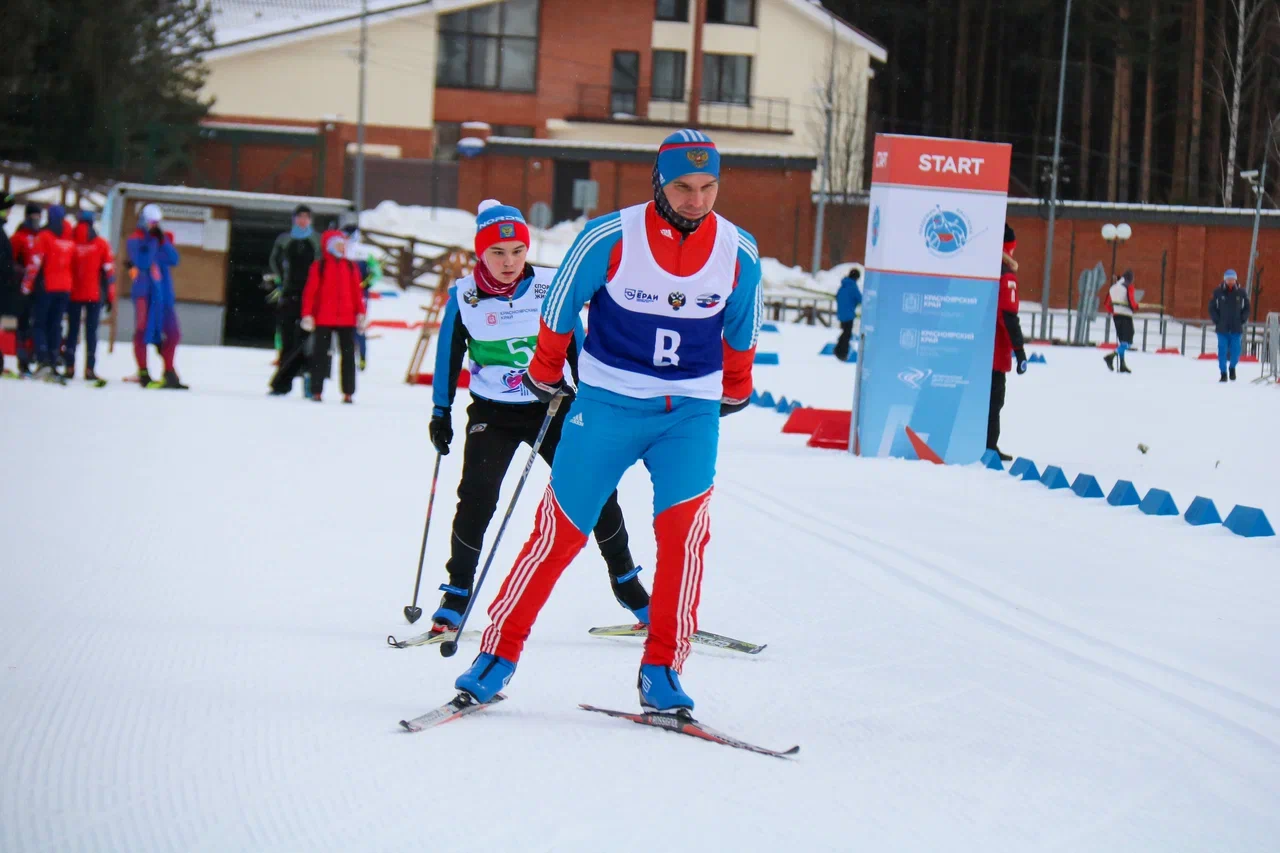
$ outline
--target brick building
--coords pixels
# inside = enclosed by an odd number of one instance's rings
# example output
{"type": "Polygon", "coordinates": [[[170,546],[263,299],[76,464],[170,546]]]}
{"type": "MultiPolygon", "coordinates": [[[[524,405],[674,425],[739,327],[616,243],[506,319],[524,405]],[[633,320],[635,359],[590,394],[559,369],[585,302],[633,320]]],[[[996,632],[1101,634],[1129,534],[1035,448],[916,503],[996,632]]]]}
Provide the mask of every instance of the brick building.
{"type": "MultiPolygon", "coordinates": [[[[572,186],[579,177],[598,181],[603,207],[648,198],[648,166],[658,142],[675,128],[698,125],[726,152],[725,212],[756,232],[765,252],[790,259],[812,237],[809,195],[822,135],[820,88],[835,44],[839,86],[854,119],[844,153],[856,166],[852,190],[860,189],[871,63],[887,59],[883,46],[807,0],[372,0],[368,30],[367,205],[392,200],[470,207],[484,195],[499,195],[526,209],[539,200],[551,207],[555,221],[573,217],[572,186]],[[494,138],[483,155],[459,162],[457,140],[476,135],[494,138]]],[[[194,183],[251,190],[341,195],[349,187],[358,89],[355,61],[359,21],[349,0],[320,0],[330,10],[260,17],[238,0],[215,0],[217,47],[206,56],[211,73],[205,89],[215,100],[192,176],[194,183]]]]}

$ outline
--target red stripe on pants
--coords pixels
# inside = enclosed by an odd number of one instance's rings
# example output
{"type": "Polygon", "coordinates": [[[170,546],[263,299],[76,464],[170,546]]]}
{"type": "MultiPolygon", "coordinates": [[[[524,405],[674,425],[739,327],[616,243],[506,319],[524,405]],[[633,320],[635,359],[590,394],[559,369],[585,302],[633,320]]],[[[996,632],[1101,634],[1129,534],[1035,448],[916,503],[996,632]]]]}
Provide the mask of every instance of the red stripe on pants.
{"type": "Polygon", "coordinates": [[[552,489],[549,485],[537,512],[534,528],[489,610],[491,623],[483,634],[481,650],[513,662],[518,661],[524,644],[537,616],[564,570],[585,545],[587,536],[576,528],[560,507],[552,489]]]}
{"type": "Polygon", "coordinates": [[[711,489],[700,495],[664,510],[654,520],[657,550],[657,563],[650,603],[651,622],[642,663],[668,666],[680,672],[690,652],[690,638],[697,629],[697,609],[699,604],[705,549],[710,540],[710,507],[711,489]]]}

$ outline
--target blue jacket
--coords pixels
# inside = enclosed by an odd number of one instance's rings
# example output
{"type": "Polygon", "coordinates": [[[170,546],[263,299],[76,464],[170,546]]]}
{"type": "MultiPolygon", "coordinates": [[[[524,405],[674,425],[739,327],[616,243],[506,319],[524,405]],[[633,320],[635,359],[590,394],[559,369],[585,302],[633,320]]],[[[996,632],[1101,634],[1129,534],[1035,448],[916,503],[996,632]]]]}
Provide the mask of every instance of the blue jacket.
{"type": "Polygon", "coordinates": [[[148,303],[146,342],[159,345],[162,341],[162,333],[165,317],[173,310],[176,301],[170,269],[179,265],[179,255],[170,235],[166,233],[163,242],[140,228],[130,236],[127,242],[127,253],[130,261],[137,270],[137,276],[132,285],[132,300],[146,298],[148,303]]]}
{"type": "Polygon", "coordinates": [[[862,296],[856,280],[851,277],[844,277],[836,294],[837,310],[837,321],[842,322],[849,322],[855,319],[856,311],[862,300],[862,296]]]}
{"type": "Polygon", "coordinates": [[[1217,333],[1230,334],[1241,334],[1248,319],[1250,304],[1244,288],[1238,284],[1233,288],[1228,288],[1224,282],[1215,289],[1209,304],[1209,314],[1216,327],[1217,333]]]}

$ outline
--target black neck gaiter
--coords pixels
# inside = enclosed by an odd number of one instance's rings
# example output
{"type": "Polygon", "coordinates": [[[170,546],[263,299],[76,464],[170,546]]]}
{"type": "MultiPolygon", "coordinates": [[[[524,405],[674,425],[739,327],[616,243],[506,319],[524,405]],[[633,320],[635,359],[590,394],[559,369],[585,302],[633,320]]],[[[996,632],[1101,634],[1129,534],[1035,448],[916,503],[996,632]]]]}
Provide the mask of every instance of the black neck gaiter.
{"type": "Polygon", "coordinates": [[[662,188],[658,167],[655,162],[652,174],[652,182],[656,207],[658,212],[661,217],[683,233],[686,237],[694,232],[706,218],[705,216],[696,220],[689,220],[679,215],[670,205],[662,188]]]}

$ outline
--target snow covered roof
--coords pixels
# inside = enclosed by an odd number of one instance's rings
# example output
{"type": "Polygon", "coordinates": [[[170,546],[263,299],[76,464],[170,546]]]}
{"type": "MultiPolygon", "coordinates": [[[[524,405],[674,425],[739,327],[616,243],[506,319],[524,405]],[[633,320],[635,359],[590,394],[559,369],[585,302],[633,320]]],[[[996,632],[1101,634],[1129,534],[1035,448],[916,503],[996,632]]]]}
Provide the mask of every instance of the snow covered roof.
{"type": "Polygon", "coordinates": [[[814,0],[783,0],[786,4],[808,17],[829,27],[831,19],[835,21],[839,37],[867,51],[872,58],[882,62],[887,62],[887,48],[853,26],[814,0]]]}
{"type": "Polygon", "coordinates": [[[152,185],[133,183],[121,183],[113,186],[109,195],[142,196],[149,200],[178,203],[191,202],[232,207],[245,210],[274,210],[290,209],[299,204],[307,204],[317,213],[337,213],[353,209],[354,205],[346,199],[259,193],[191,187],[176,185],[152,185]]]}
{"type": "MultiPolygon", "coordinates": [[[[299,37],[306,38],[354,29],[359,26],[361,6],[360,0],[212,0],[215,32],[215,45],[209,56],[225,55],[229,49],[260,49],[299,37]]],[[[367,0],[370,18],[382,21],[402,16],[419,14],[428,8],[438,13],[494,3],[498,0],[367,0]]]]}
{"type": "MultiPolygon", "coordinates": [[[[502,145],[542,148],[563,148],[639,152],[652,156],[656,156],[658,141],[651,144],[626,142],[517,137],[490,136],[488,140],[489,146],[502,145]]],[[[723,156],[771,157],[776,158],[809,160],[814,159],[813,155],[791,151],[750,148],[740,148],[717,146],[717,150],[723,156]]]]}

